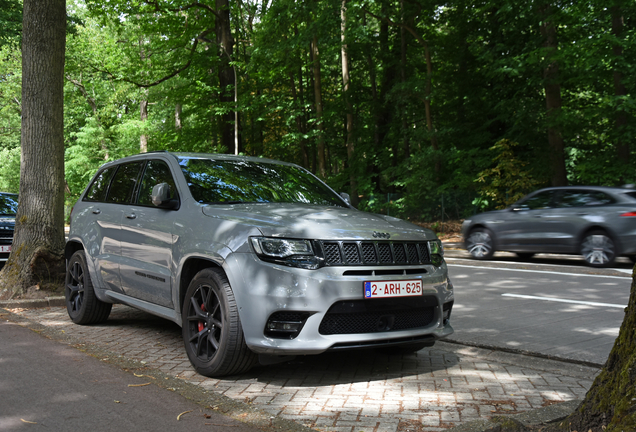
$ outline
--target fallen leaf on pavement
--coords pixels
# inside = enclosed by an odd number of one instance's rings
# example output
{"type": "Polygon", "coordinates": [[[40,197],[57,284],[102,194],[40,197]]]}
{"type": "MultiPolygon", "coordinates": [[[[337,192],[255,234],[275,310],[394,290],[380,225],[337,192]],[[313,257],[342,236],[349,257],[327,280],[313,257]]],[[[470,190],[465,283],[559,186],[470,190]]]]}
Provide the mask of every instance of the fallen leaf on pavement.
{"type": "Polygon", "coordinates": [[[146,386],[151,384],[149,381],[148,383],[140,384],[129,384],[128,387],[139,387],[146,386]]]}
{"type": "Polygon", "coordinates": [[[28,421],[23,419],[21,419],[22,422],[30,424],[37,424],[37,422],[28,421]]]}

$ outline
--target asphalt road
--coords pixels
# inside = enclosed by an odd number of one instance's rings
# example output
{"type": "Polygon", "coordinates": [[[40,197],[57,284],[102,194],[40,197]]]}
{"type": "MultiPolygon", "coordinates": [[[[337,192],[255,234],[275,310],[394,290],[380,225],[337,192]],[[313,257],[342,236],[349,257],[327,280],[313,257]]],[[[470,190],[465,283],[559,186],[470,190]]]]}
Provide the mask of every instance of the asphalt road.
{"type": "Polygon", "coordinates": [[[524,263],[505,258],[487,262],[458,258],[458,254],[449,251],[447,258],[450,276],[454,284],[456,298],[451,320],[456,333],[449,338],[454,341],[489,347],[496,347],[600,365],[605,362],[614,343],[624,316],[624,310],[629,298],[631,279],[628,263],[619,264],[616,269],[591,269],[570,258],[539,259],[524,263]]]}
{"type": "Polygon", "coordinates": [[[180,431],[255,432],[259,430],[189,401],[180,395],[154,385],[149,377],[133,375],[81,352],[76,349],[48,339],[14,323],[4,320],[0,324],[0,430],[4,432],[45,430],[58,431],[81,431],[102,432],[134,430],[139,432],[180,431]]]}

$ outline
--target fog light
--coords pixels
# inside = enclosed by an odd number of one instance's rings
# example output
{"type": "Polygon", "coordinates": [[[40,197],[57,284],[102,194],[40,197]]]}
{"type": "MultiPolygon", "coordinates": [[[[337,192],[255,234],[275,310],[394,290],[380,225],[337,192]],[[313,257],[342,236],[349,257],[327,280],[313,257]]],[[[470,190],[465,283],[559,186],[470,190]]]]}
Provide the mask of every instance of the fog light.
{"type": "Polygon", "coordinates": [[[265,335],[274,338],[292,339],[298,336],[310,314],[306,312],[276,312],[270,316],[266,324],[265,335]]]}

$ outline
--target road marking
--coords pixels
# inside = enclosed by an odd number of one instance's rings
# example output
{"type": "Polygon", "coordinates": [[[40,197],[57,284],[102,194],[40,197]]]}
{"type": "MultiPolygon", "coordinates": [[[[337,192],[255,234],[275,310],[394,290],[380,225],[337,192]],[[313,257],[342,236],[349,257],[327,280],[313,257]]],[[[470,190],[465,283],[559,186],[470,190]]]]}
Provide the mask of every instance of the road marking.
{"type": "Polygon", "coordinates": [[[560,272],[540,270],[532,270],[524,269],[506,268],[492,267],[478,266],[455,264],[450,264],[449,262],[448,267],[451,268],[458,267],[480,269],[493,270],[508,271],[525,272],[547,274],[572,276],[589,277],[606,278],[627,279],[631,280],[631,277],[617,276],[604,275],[582,274],[560,272]]]}
{"type": "Polygon", "coordinates": [[[569,303],[585,305],[594,306],[609,307],[620,308],[624,309],[627,305],[610,304],[606,303],[592,302],[571,300],[556,298],[525,295],[522,295],[505,293],[501,296],[520,298],[536,300],[541,300],[557,302],[569,303]]]}

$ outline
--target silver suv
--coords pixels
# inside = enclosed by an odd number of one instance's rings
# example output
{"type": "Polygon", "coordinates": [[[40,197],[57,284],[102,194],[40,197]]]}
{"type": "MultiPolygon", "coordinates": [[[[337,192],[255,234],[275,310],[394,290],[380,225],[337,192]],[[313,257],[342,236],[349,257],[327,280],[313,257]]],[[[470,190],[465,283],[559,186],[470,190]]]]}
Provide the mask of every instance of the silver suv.
{"type": "Polygon", "coordinates": [[[108,318],[113,303],[123,303],[181,324],[186,353],[197,372],[207,376],[220,376],[245,372],[260,360],[263,365],[299,355],[318,354],[328,350],[379,347],[408,351],[419,350],[454,332],[449,322],[454,296],[441,244],[433,232],[396,218],[358,211],[321,181],[298,165],[257,158],[207,154],[155,152],[133,156],[103,165],[73,208],[69,239],[66,247],[67,269],[65,294],[69,317],[77,324],[100,323],[108,318]]]}

